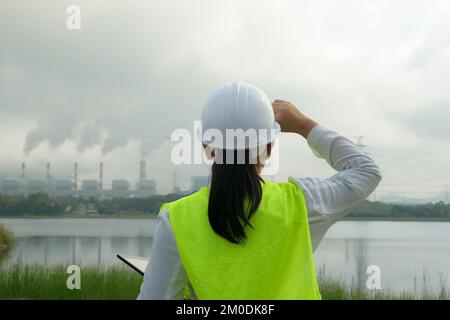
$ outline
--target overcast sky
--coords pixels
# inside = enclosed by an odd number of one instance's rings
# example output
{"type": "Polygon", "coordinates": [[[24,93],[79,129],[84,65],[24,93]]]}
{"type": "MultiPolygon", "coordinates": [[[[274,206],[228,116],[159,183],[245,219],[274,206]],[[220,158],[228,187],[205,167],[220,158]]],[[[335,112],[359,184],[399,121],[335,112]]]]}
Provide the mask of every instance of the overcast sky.
{"type": "MultiPolygon", "coordinates": [[[[0,8],[0,177],[20,175],[20,162],[27,162],[28,177],[45,177],[45,162],[51,161],[54,177],[71,177],[73,161],[78,161],[81,179],[98,177],[98,161],[104,161],[106,188],[113,178],[124,178],[136,183],[140,157],[147,159],[147,175],[157,181],[160,193],[172,189],[172,171],[176,170],[180,186],[187,189],[190,175],[208,174],[207,166],[175,166],[170,163],[170,133],[176,128],[190,128],[199,117],[202,104],[215,89],[233,80],[243,80],[259,86],[272,99],[289,99],[305,113],[324,125],[354,140],[356,136],[364,136],[363,142],[381,167],[384,177],[378,193],[394,192],[414,197],[427,197],[444,192],[444,184],[450,184],[450,1],[383,1],[307,1],[217,0],[51,1],[1,0],[0,8]],[[77,4],[81,10],[81,30],[66,29],[67,6],[77,4]]],[[[289,175],[327,177],[334,173],[326,163],[314,157],[303,139],[285,135],[281,140],[281,167],[277,180],[286,179],[289,175]]]]}

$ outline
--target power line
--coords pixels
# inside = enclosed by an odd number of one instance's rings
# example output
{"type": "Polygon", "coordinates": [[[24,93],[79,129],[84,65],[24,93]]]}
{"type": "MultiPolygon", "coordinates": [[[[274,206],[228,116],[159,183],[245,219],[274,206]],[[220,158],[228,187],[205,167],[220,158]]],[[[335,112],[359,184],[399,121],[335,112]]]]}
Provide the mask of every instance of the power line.
{"type": "MultiPolygon", "coordinates": [[[[422,191],[404,190],[394,190],[390,191],[386,190],[379,190],[376,192],[390,193],[388,194],[403,193],[420,194],[435,194],[440,192],[438,191],[422,191]]],[[[441,190],[440,189],[442,195],[442,188],[441,190]]]]}
{"type": "Polygon", "coordinates": [[[383,184],[384,186],[395,185],[401,185],[413,183],[417,183],[436,180],[447,178],[450,178],[450,176],[444,176],[440,175],[442,176],[437,177],[421,179],[419,180],[415,180],[398,183],[383,184]]]}
{"type": "Polygon", "coordinates": [[[401,150],[384,149],[375,147],[374,150],[374,154],[385,155],[386,153],[397,154],[407,156],[410,154],[414,154],[428,156],[449,157],[450,159],[450,153],[436,153],[424,151],[409,150],[399,151],[401,150]]]}

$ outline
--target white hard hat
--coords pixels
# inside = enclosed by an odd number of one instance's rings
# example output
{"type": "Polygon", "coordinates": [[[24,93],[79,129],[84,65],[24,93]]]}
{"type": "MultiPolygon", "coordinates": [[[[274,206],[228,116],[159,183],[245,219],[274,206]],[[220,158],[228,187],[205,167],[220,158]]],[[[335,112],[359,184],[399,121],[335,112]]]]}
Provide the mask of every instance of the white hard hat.
{"type": "Polygon", "coordinates": [[[279,135],[280,129],[280,125],[275,121],[274,114],[270,100],[262,90],[255,86],[241,81],[235,81],[219,89],[211,96],[207,100],[203,107],[201,116],[202,126],[202,134],[198,136],[203,144],[215,149],[236,150],[253,149],[270,143],[279,135]],[[228,134],[234,131],[238,138],[230,139],[228,134]],[[218,140],[217,133],[223,137],[218,140]],[[245,139],[242,139],[242,135],[246,135],[245,139]]]}

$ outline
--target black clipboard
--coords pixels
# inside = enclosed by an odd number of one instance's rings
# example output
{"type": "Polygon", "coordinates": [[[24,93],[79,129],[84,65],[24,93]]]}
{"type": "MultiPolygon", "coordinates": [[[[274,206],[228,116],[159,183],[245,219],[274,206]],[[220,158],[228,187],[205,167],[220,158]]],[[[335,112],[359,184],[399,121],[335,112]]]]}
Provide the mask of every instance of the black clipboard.
{"type": "Polygon", "coordinates": [[[119,254],[117,254],[117,258],[123,262],[131,268],[143,276],[145,272],[146,267],[149,262],[149,259],[144,257],[139,257],[123,256],[119,254]]]}

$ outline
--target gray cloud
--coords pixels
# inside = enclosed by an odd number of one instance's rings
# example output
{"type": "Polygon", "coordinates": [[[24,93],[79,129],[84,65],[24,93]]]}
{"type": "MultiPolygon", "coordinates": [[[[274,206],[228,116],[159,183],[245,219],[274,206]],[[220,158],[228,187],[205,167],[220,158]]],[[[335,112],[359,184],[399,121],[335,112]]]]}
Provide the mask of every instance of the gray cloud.
{"type": "Polygon", "coordinates": [[[79,140],[77,145],[78,151],[82,152],[87,149],[91,148],[97,145],[100,145],[102,140],[101,133],[100,129],[94,124],[86,124],[82,129],[79,140]]]}
{"type": "Polygon", "coordinates": [[[410,62],[410,67],[413,69],[423,68],[429,65],[432,61],[440,58],[445,54],[445,50],[450,46],[450,24],[448,20],[450,16],[450,6],[444,2],[439,2],[436,6],[429,10],[426,16],[424,27],[419,37],[415,48],[412,54],[410,62]]]}
{"type": "Polygon", "coordinates": [[[403,124],[407,128],[418,137],[429,138],[442,141],[448,143],[450,136],[450,102],[430,102],[430,104],[407,115],[402,117],[398,116],[398,118],[403,124]]]}
{"type": "Polygon", "coordinates": [[[39,144],[46,140],[49,135],[48,134],[45,129],[41,128],[36,128],[32,130],[27,134],[27,135],[25,144],[23,150],[26,155],[27,155],[35,148],[39,146],[39,144]]]}
{"type": "MultiPolygon", "coordinates": [[[[345,1],[338,4],[334,1],[222,1],[198,0],[189,2],[170,0],[137,1],[130,4],[101,0],[76,0],[82,12],[82,30],[69,32],[65,27],[66,7],[74,1],[44,1],[2,0],[0,7],[0,128],[24,123],[14,138],[22,145],[8,157],[0,155],[0,175],[7,175],[21,160],[42,161],[45,157],[59,162],[81,159],[90,163],[102,160],[121,162],[110,158],[115,151],[137,164],[140,157],[153,160],[163,176],[173,169],[168,164],[167,148],[159,149],[169,138],[173,128],[192,126],[192,121],[198,118],[202,103],[215,88],[231,80],[241,79],[260,85],[271,98],[292,99],[304,111],[335,130],[350,135],[365,135],[369,143],[400,150],[411,135],[419,135],[433,145],[443,143],[441,137],[448,133],[444,119],[448,118],[448,89],[450,61],[448,46],[450,31],[450,6],[444,1],[345,1]],[[375,11],[381,15],[379,26],[369,28],[367,23],[375,11]],[[156,150],[162,154],[151,155],[156,150]],[[137,153],[131,157],[130,150],[137,153]]],[[[115,174],[134,178],[135,171],[116,163],[115,174]]],[[[410,174],[399,165],[394,180],[410,174]]],[[[292,159],[285,167],[295,168],[297,159],[292,159]]],[[[320,173],[321,164],[310,167],[320,173]]]]}
{"type": "MultiPolygon", "coordinates": [[[[142,142],[144,156],[169,137],[172,129],[189,123],[186,118],[180,117],[180,113],[196,115],[189,110],[198,110],[201,104],[197,90],[189,86],[196,83],[188,78],[194,76],[204,83],[208,83],[208,72],[194,56],[184,55],[170,58],[171,54],[182,51],[176,41],[168,41],[172,36],[174,40],[183,36],[175,34],[177,28],[171,28],[169,23],[164,34],[154,20],[161,13],[128,7],[124,9],[124,17],[129,13],[130,18],[121,17],[121,11],[111,10],[108,0],[101,3],[81,2],[83,27],[80,32],[66,30],[64,22],[66,16],[64,3],[56,5],[50,1],[30,4],[27,11],[23,11],[12,1],[2,2],[2,12],[17,17],[0,31],[3,40],[0,73],[1,84],[0,93],[0,113],[8,117],[23,117],[38,121],[37,127],[29,131],[23,147],[26,155],[45,141],[56,148],[66,141],[75,141],[81,152],[98,144],[105,154],[143,136],[152,136],[152,141],[142,142]],[[75,128],[82,128],[82,133],[77,136],[72,133],[75,128]],[[60,121],[65,118],[72,119],[69,128],[67,121],[60,121]],[[99,6],[110,10],[98,10],[99,6]],[[158,131],[157,140],[153,133],[158,131]],[[185,81],[185,85],[180,85],[180,81],[185,81]],[[104,133],[105,137],[100,137],[100,132],[104,133]],[[5,29],[16,31],[11,33],[5,29]]],[[[139,8],[151,9],[161,5],[156,3],[147,5],[141,2],[139,8]]]]}

